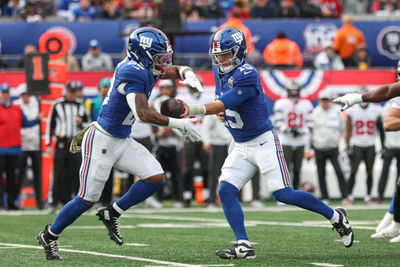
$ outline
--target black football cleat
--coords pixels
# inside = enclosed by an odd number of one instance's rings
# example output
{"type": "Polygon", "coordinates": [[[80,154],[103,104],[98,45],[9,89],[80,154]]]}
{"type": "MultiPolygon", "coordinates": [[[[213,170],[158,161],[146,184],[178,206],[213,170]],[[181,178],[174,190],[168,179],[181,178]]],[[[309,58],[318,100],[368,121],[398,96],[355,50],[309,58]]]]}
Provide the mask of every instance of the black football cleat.
{"type": "Polygon", "coordinates": [[[49,225],[47,225],[43,231],[42,231],[38,234],[37,239],[44,249],[46,258],[48,260],[62,260],[62,258],[59,254],[58,247],[58,237],[56,237],[50,234],[48,230],[49,229],[49,225]]]}
{"type": "Polygon", "coordinates": [[[332,224],[333,227],[339,234],[345,247],[351,247],[353,243],[354,239],[354,233],[348,220],[347,214],[344,208],[337,208],[335,209],[339,214],[339,218],[338,222],[332,224]]]}
{"type": "Polygon", "coordinates": [[[237,244],[231,248],[230,249],[220,250],[216,251],[216,255],[224,259],[255,259],[256,257],[254,249],[250,246],[246,245],[248,244],[240,243],[242,244],[237,244]]]}
{"type": "Polygon", "coordinates": [[[111,240],[115,241],[117,244],[121,246],[123,244],[123,240],[122,236],[120,232],[119,221],[118,223],[119,216],[115,216],[115,211],[113,210],[111,205],[107,207],[100,208],[96,214],[106,227],[108,231],[108,235],[109,235],[111,240]]]}

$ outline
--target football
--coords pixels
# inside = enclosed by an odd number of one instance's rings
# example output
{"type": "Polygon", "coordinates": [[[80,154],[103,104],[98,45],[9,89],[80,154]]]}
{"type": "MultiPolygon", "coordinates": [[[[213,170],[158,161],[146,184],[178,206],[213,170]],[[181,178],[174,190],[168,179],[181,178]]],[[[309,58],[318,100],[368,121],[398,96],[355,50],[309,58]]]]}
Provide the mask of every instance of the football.
{"type": "Polygon", "coordinates": [[[174,118],[180,118],[180,115],[184,113],[185,109],[184,110],[184,105],[180,102],[173,98],[171,98],[162,102],[160,108],[160,113],[166,116],[174,118]]]}

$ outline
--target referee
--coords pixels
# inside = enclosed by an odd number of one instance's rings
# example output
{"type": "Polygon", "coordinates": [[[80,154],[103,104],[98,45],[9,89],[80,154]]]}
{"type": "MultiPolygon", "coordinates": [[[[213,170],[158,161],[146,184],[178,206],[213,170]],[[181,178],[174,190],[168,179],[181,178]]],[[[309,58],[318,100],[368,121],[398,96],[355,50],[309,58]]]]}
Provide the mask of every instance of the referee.
{"type": "Polygon", "coordinates": [[[81,156],[79,153],[73,154],[69,152],[70,143],[75,134],[84,127],[84,124],[88,122],[88,118],[86,114],[84,106],[78,98],[78,91],[83,89],[81,81],[69,81],[66,87],[66,96],[54,104],[51,111],[46,132],[46,140],[47,152],[52,154],[53,150],[51,146],[52,135],[56,135],[56,149],[55,147],[51,199],[49,199],[52,211],[55,212],[59,203],[65,204],[71,200],[77,192],[79,188],[79,171],[81,160],[81,156]]]}

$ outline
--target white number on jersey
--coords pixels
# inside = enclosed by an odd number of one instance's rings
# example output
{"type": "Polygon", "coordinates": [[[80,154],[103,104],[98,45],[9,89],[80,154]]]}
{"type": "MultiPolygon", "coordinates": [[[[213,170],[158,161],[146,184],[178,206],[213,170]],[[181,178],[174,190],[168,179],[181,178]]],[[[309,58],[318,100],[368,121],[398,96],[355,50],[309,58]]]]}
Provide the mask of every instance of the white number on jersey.
{"type": "Polygon", "coordinates": [[[122,123],[122,125],[124,125],[131,126],[135,120],[135,116],[134,116],[132,111],[130,111],[122,123]]]}
{"type": "Polygon", "coordinates": [[[240,114],[235,111],[234,111],[227,109],[225,111],[226,116],[234,118],[236,122],[233,121],[228,118],[227,119],[225,123],[225,124],[230,126],[231,128],[236,129],[240,129],[242,128],[244,124],[240,116],[240,114]]]}

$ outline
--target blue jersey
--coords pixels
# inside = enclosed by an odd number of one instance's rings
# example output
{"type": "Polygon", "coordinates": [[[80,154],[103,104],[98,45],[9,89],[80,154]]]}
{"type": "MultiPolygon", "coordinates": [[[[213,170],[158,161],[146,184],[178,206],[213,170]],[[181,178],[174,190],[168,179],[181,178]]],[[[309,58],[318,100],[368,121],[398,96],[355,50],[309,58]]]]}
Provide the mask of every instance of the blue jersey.
{"type": "Polygon", "coordinates": [[[218,67],[213,66],[213,72],[216,83],[216,94],[219,100],[223,102],[225,106],[225,124],[236,142],[246,142],[274,128],[272,123],[268,116],[267,108],[258,72],[255,68],[244,61],[244,62],[229,73],[222,76],[218,73],[218,67]]]}
{"type": "Polygon", "coordinates": [[[124,138],[128,137],[131,131],[132,124],[134,123],[135,119],[134,115],[127,102],[126,96],[130,93],[136,92],[145,94],[148,99],[158,79],[148,70],[144,68],[136,62],[127,58],[118,64],[114,73],[108,93],[104,101],[99,115],[97,121],[100,126],[109,133],[118,138],[124,138]]]}

